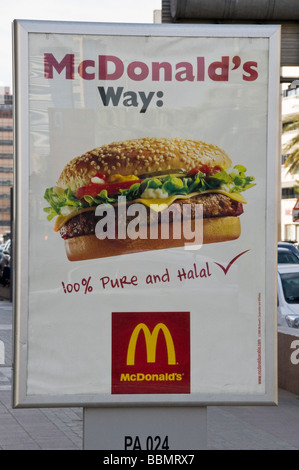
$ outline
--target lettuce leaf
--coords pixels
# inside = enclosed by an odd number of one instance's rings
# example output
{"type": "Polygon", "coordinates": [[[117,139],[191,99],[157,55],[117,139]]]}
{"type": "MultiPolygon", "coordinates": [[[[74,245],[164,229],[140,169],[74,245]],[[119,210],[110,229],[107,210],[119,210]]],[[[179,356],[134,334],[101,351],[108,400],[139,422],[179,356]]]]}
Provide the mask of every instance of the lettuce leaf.
{"type": "MultiPolygon", "coordinates": [[[[127,202],[135,199],[140,198],[146,189],[160,189],[169,196],[181,194],[189,194],[193,192],[202,192],[213,189],[222,189],[230,193],[241,192],[255,186],[254,177],[245,175],[247,169],[241,165],[235,165],[234,167],[208,176],[201,172],[192,177],[185,176],[181,177],[170,174],[161,178],[146,178],[140,183],[135,183],[129,188],[124,190],[120,190],[120,195],[126,197],[127,202]]],[[[107,190],[103,190],[95,197],[85,195],[83,199],[77,199],[71,190],[57,187],[52,187],[45,190],[44,197],[50,206],[43,209],[48,214],[46,219],[51,220],[56,216],[62,214],[66,207],[72,207],[77,208],[78,210],[102,204],[112,204],[117,203],[119,194],[109,196],[107,190]]]]}
{"type": "Polygon", "coordinates": [[[49,203],[50,207],[44,208],[44,211],[49,214],[47,215],[48,220],[52,220],[56,215],[60,215],[64,207],[69,207],[69,206],[78,208],[78,210],[83,208],[88,207],[88,204],[84,201],[77,199],[74,195],[70,189],[65,189],[56,187],[46,188],[44,196],[45,200],[49,203]]]}
{"type": "Polygon", "coordinates": [[[244,191],[256,185],[253,182],[255,178],[251,176],[246,176],[245,173],[247,170],[244,166],[240,165],[235,165],[232,169],[224,170],[213,175],[209,178],[208,183],[210,189],[215,189],[224,186],[227,191],[231,193],[244,191]]]}
{"type": "Polygon", "coordinates": [[[107,190],[103,190],[96,196],[98,197],[94,197],[87,195],[85,195],[84,198],[85,202],[90,206],[92,206],[100,204],[106,204],[110,205],[116,202],[117,202],[117,196],[108,196],[108,194],[107,190]]]}

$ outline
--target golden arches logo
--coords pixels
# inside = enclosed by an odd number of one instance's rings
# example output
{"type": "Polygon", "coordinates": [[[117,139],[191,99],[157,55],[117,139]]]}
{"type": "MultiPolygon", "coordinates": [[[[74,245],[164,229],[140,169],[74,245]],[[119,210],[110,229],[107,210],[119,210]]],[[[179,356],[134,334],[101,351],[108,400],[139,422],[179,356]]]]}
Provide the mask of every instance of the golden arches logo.
{"type": "Polygon", "coordinates": [[[166,342],[168,358],[168,364],[172,365],[176,364],[176,357],[174,345],[172,337],[167,326],[163,323],[159,323],[156,325],[151,333],[147,325],[143,323],[139,323],[135,328],[132,333],[128,347],[127,356],[127,365],[135,365],[135,355],[137,340],[141,331],[144,333],[147,355],[147,363],[156,363],[156,357],[157,341],[159,332],[162,331],[164,335],[165,342],[166,342]]]}

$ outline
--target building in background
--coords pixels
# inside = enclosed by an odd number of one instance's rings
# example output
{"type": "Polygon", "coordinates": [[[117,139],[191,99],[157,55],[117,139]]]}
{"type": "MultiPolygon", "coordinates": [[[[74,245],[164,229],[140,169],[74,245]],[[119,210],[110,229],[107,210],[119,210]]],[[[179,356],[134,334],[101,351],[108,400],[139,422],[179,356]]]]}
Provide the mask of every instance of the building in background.
{"type": "Polygon", "coordinates": [[[0,87],[0,242],[4,241],[10,237],[11,229],[11,194],[13,183],[13,98],[9,91],[9,87],[0,87]]]}
{"type": "MultiPolygon", "coordinates": [[[[290,173],[288,169],[285,165],[285,161],[288,155],[284,153],[284,148],[290,140],[298,134],[298,128],[291,131],[282,133],[282,148],[281,171],[281,240],[295,241],[299,242],[299,222],[293,222],[293,209],[299,196],[299,175],[290,173]]],[[[282,90],[282,101],[281,105],[282,111],[282,121],[288,120],[291,124],[293,117],[299,115],[299,87],[296,79],[296,86],[290,86],[282,90]]],[[[298,69],[295,74],[299,76],[298,69]]]]}

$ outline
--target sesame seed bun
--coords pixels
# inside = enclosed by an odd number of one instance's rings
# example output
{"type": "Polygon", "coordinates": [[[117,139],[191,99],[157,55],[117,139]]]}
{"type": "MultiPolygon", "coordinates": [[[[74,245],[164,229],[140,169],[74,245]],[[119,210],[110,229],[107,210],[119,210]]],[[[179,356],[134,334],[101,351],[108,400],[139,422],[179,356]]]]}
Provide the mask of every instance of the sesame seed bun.
{"type": "MultiPolygon", "coordinates": [[[[91,178],[99,173],[109,176],[116,174],[124,176],[132,175],[141,176],[145,174],[149,175],[158,172],[183,169],[187,171],[206,165],[211,168],[218,167],[223,170],[232,166],[231,160],[226,153],[217,146],[194,140],[173,138],[142,138],[113,143],[96,148],[70,161],[60,175],[57,186],[65,189],[69,188],[74,192],[78,189],[89,185],[91,178]]],[[[172,248],[191,244],[189,240],[185,240],[183,235],[178,239],[174,237],[175,221],[169,221],[169,238],[165,239],[161,238],[141,237],[136,239],[124,238],[110,238],[99,239],[95,234],[94,210],[85,212],[80,215],[74,215],[61,226],[60,233],[64,240],[67,257],[71,261],[115,256],[146,251],[172,248]]],[[[243,211],[241,202],[231,203],[232,199],[224,195],[206,193],[200,201],[204,208],[203,225],[203,244],[222,242],[236,239],[240,236],[241,230],[239,216],[243,211]]],[[[198,203],[194,194],[189,198],[182,198],[176,204],[189,204],[191,208],[198,203]]],[[[182,229],[183,220],[178,222],[182,229]]],[[[149,229],[149,222],[145,227],[149,229]]]]}
{"type": "Polygon", "coordinates": [[[184,169],[189,170],[201,165],[218,166],[222,169],[231,167],[231,160],[225,152],[216,146],[197,141],[185,139],[149,138],[139,138],[120,142],[116,142],[96,148],[82,155],[75,158],[68,163],[62,172],[56,185],[63,188],[69,187],[73,192],[80,187],[88,185],[90,178],[99,172],[109,175],[118,174],[127,175],[147,173],[171,169],[184,169]]]}

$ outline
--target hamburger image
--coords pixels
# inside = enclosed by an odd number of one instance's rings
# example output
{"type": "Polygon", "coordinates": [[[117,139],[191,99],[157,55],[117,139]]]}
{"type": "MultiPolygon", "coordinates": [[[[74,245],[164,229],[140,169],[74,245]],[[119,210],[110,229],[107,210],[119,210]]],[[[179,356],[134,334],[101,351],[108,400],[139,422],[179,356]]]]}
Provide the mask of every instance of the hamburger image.
{"type": "Polygon", "coordinates": [[[49,205],[44,210],[49,221],[56,217],[54,228],[64,240],[67,257],[72,261],[105,257],[141,251],[160,249],[183,245],[185,241],[172,238],[166,239],[118,239],[117,233],[113,239],[106,238],[101,240],[96,235],[95,228],[97,223],[96,208],[101,204],[114,207],[117,214],[120,197],[125,201],[127,207],[137,202],[146,207],[149,221],[153,210],[160,212],[175,205],[179,211],[185,204],[190,206],[191,219],[195,213],[195,204],[202,204],[203,212],[203,244],[236,240],[241,234],[240,216],[243,212],[243,205],[246,201],[242,193],[254,185],[254,177],[246,176],[246,168],[241,165],[232,166],[231,160],[225,152],[216,146],[193,140],[173,138],[141,138],[119,142],[115,142],[94,149],[71,160],[64,168],[55,187],[47,188],[44,196],[49,205]]]}

